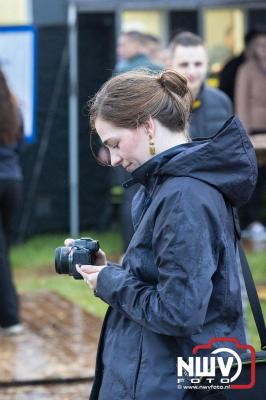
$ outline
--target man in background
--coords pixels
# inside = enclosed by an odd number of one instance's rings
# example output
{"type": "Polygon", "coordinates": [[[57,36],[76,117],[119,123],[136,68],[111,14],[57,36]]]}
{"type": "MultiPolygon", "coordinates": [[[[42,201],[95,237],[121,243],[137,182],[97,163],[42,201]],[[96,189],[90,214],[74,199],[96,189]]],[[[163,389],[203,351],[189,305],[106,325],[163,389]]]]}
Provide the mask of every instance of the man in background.
{"type": "Polygon", "coordinates": [[[177,34],[170,43],[169,50],[169,66],[187,78],[189,86],[193,96],[194,101],[193,106],[193,110],[190,125],[190,135],[192,139],[208,137],[213,136],[223,125],[233,112],[231,101],[227,95],[218,89],[212,88],[205,83],[208,67],[208,55],[202,39],[193,33],[185,31],[177,34]]]}
{"type": "MultiPolygon", "coordinates": [[[[207,51],[201,38],[193,33],[187,32],[181,32],[174,37],[170,44],[170,56],[169,61],[172,68],[187,78],[188,82],[194,101],[190,125],[190,135],[192,139],[199,138],[207,138],[216,134],[227,120],[232,116],[233,111],[231,102],[228,96],[218,89],[212,88],[205,83],[208,67],[208,56],[207,51]]],[[[243,309],[246,310],[247,297],[244,282],[242,275],[239,256],[238,262],[240,278],[243,309]]]]}
{"type": "Polygon", "coordinates": [[[228,95],[234,104],[234,100],[235,81],[237,72],[240,65],[244,63],[250,56],[252,51],[252,45],[253,41],[259,32],[255,29],[250,29],[245,36],[244,40],[245,44],[245,48],[242,53],[237,56],[230,59],[224,66],[220,73],[219,80],[220,78],[219,88],[228,95]]]}
{"type": "MultiPolygon", "coordinates": [[[[265,144],[266,126],[266,33],[266,26],[256,26],[256,34],[253,38],[251,47],[248,59],[239,67],[236,75],[235,92],[235,105],[236,113],[243,123],[247,131],[251,136],[261,134],[261,138],[265,144]]],[[[266,169],[265,162],[258,163],[258,177],[256,187],[247,205],[243,206],[242,220],[242,224],[245,228],[242,235],[246,239],[259,242],[266,242],[266,232],[265,219],[263,213],[265,204],[266,178],[266,169]]]]}
{"type": "MultiPolygon", "coordinates": [[[[115,69],[115,74],[121,73],[140,68],[146,68],[156,72],[161,70],[162,66],[158,65],[151,59],[150,54],[154,49],[150,49],[151,41],[146,34],[136,31],[131,31],[127,32],[122,32],[119,37],[118,42],[117,50],[118,62],[115,69]]],[[[159,45],[157,43],[156,47],[159,45]]]]}

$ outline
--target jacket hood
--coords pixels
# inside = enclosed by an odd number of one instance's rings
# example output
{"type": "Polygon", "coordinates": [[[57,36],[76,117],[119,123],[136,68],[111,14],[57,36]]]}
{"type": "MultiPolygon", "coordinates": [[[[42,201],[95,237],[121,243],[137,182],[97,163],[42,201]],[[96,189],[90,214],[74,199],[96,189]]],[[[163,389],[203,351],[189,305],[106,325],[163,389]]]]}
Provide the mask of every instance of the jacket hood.
{"type": "Polygon", "coordinates": [[[231,117],[224,125],[219,132],[212,137],[204,140],[198,139],[190,143],[176,146],[164,152],[159,154],[149,161],[133,172],[134,181],[138,181],[145,185],[149,176],[158,176],[162,178],[169,176],[191,177],[202,181],[217,188],[233,206],[240,206],[247,202],[251,196],[255,187],[257,178],[257,163],[254,149],[240,121],[237,117],[231,117]]]}

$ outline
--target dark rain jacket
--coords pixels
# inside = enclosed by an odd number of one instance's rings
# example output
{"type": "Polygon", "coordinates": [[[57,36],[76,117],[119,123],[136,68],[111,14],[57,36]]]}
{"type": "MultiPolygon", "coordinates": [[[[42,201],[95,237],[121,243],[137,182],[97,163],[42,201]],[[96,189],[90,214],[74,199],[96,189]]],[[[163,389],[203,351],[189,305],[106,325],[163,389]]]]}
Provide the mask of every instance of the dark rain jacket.
{"type": "Polygon", "coordinates": [[[96,294],[110,305],[104,323],[99,345],[94,383],[90,400],[172,400],[191,399],[190,395],[177,388],[177,369],[176,364],[178,356],[189,357],[195,345],[207,343],[209,339],[217,337],[234,337],[245,343],[238,271],[236,259],[234,226],[231,206],[239,206],[248,200],[254,188],[257,173],[256,160],[252,146],[238,119],[234,118],[229,121],[218,134],[208,140],[189,143],[174,147],[156,156],[133,172],[134,180],[144,185],[134,198],[132,211],[135,231],[121,266],[111,263],[99,273],[96,294]]]}
{"type": "Polygon", "coordinates": [[[22,171],[20,166],[19,155],[19,147],[17,143],[9,145],[5,145],[0,143],[0,180],[17,180],[21,181],[22,179],[22,171]]]}

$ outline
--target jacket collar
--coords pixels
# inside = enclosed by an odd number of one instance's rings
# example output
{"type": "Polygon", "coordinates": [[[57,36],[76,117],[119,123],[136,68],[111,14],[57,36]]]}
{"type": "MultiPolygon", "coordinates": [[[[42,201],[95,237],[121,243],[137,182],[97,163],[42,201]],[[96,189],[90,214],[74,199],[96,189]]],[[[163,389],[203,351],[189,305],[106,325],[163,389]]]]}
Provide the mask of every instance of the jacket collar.
{"type": "Polygon", "coordinates": [[[124,183],[123,182],[123,187],[126,188],[130,187],[137,183],[140,183],[148,189],[152,186],[155,181],[157,176],[159,175],[158,172],[161,167],[174,156],[182,152],[186,148],[188,144],[178,145],[164,151],[156,155],[132,172],[132,178],[124,183]]]}

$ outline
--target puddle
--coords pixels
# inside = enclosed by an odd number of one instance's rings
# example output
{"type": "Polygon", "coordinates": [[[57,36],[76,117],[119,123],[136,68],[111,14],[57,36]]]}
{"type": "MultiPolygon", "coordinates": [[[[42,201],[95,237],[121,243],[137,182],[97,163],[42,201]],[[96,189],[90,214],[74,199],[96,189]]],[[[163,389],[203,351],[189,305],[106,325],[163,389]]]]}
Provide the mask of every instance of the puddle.
{"type": "MultiPolygon", "coordinates": [[[[54,293],[48,292],[21,295],[21,315],[25,330],[21,335],[6,337],[0,337],[0,383],[37,381],[91,378],[93,378],[97,346],[102,321],[83,310],[66,299],[54,293]]],[[[21,400],[62,399],[66,400],[75,398],[81,400],[84,392],[84,398],[88,399],[90,387],[90,383],[56,385],[0,388],[0,400],[21,400]],[[76,389],[80,392],[75,393],[76,389]]]]}

